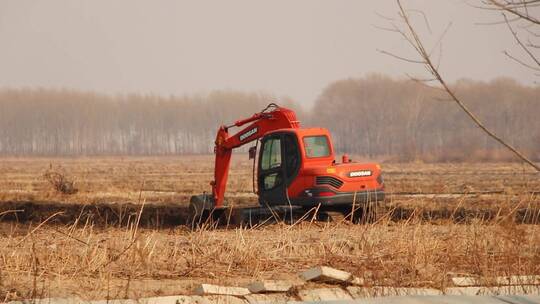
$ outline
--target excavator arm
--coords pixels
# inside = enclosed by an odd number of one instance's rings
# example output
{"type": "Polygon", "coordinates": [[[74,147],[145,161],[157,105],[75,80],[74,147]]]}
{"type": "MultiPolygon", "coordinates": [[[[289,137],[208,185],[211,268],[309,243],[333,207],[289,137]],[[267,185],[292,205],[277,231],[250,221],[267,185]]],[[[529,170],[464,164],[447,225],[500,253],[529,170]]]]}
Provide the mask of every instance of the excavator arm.
{"type": "Polygon", "coordinates": [[[233,149],[237,148],[260,138],[270,131],[287,128],[299,128],[300,124],[294,111],[284,108],[272,103],[263,110],[246,119],[236,121],[233,125],[220,127],[217,133],[214,150],[215,154],[215,166],[214,179],[211,183],[212,187],[212,195],[214,203],[214,207],[222,207],[228,178],[231,155],[233,149]],[[235,134],[231,135],[228,133],[230,127],[241,127],[246,126],[235,134]]]}

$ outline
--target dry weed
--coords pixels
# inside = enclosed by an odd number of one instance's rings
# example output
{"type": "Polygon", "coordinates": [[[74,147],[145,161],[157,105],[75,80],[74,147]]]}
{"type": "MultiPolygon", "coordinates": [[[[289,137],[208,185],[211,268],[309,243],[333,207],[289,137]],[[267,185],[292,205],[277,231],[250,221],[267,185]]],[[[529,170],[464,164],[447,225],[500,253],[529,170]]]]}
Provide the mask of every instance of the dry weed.
{"type": "Polygon", "coordinates": [[[535,225],[520,225],[512,223],[487,223],[480,221],[466,225],[449,223],[442,225],[425,224],[415,217],[398,224],[385,220],[369,225],[303,223],[293,226],[279,224],[258,229],[210,230],[189,231],[182,227],[170,231],[142,229],[135,227],[99,229],[90,225],[57,227],[45,226],[29,235],[21,226],[4,224],[1,240],[4,245],[0,250],[0,268],[2,272],[1,297],[20,298],[35,296],[37,291],[42,296],[86,294],[92,297],[103,297],[112,293],[118,296],[132,296],[188,293],[195,282],[209,282],[236,285],[254,278],[294,278],[298,271],[317,265],[327,265],[346,270],[365,278],[368,284],[395,286],[421,286],[441,288],[448,284],[447,274],[456,273],[488,278],[499,275],[540,274],[540,227],[535,225]],[[158,280],[175,280],[186,283],[163,292],[158,280]],[[136,286],[149,280],[155,284],[133,289],[127,285],[136,286]],[[75,284],[82,281],[91,282],[83,285],[75,284]]]}
{"type": "Polygon", "coordinates": [[[79,190],[75,186],[75,182],[67,177],[65,173],[58,170],[53,170],[51,165],[51,169],[47,170],[43,175],[44,179],[59,193],[69,195],[74,194],[79,190]]]}

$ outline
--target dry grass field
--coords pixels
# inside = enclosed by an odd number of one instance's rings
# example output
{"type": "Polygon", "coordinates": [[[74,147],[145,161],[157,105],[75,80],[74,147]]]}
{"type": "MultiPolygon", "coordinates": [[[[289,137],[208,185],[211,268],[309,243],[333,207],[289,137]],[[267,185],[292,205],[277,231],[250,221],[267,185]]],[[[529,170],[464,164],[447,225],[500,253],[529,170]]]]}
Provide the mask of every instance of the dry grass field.
{"type": "MultiPolygon", "coordinates": [[[[191,156],[187,157],[95,158],[5,158],[0,160],[0,253],[0,301],[23,298],[76,295],[86,298],[114,298],[180,294],[189,294],[199,282],[241,285],[255,278],[295,279],[298,272],[308,267],[323,264],[343,269],[365,278],[368,284],[392,286],[426,286],[440,288],[448,285],[448,274],[465,274],[488,278],[497,275],[524,274],[540,274],[540,227],[537,216],[531,225],[514,220],[519,210],[535,215],[540,206],[540,176],[520,164],[383,164],[387,189],[390,194],[374,224],[355,225],[345,222],[338,223],[304,222],[293,225],[279,224],[260,227],[192,231],[181,225],[155,226],[138,224],[137,219],[108,225],[75,215],[60,222],[54,220],[62,215],[55,211],[38,220],[13,217],[9,207],[16,202],[32,202],[33,206],[54,206],[61,211],[75,205],[90,208],[95,205],[128,203],[145,210],[151,206],[168,206],[170,210],[185,207],[190,196],[209,190],[213,164],[211,156],[191,156]],[[463,208],[494,211],[489,219],[473,218],[461,222],[451,218],[428,221],[418,210],[445,210],[455,213],[463,208]],[[43,176],[49,170],[56,171],[75,181],[76,194],[59,194],[43,176]],[[407,216],[396,220],[390,213],[398,208],[408,208],[407,216]]],[[[255,203],[255,197],[252,193],[251,164],[245,155],[235,155],[229,185],[229,201],[242,205],[255,203]]]]}
{"type": "MultiPolygon", "coordinates": [[[[181,157],[111,157],[87,158],[0,158],[0,201],[50,201],[66,203],[132,202],[137,204],[141,195],[149,202],[158,202],[180,204],[192,195],[209,191],[213,173],[213,156],[183,156],[181,157]],[[49,170],[63,173],[74,182],[78,192],[69,196],[58,194],[43,176],[49,170]]],[[[514,195],[527,194],[540,190],[540,177],[525,165],[510,163],[449,163],[443,164],[405,163],[392,163],[383,165],[387,193],[436,193],[441,194],[495,191],[514,195]]],[[[252,191],[252,162],[247,159],[247,155],[240,154],[233,157],[227,193],[230,200],[235,201],[245,197],[254,198],[252,191]]]]}

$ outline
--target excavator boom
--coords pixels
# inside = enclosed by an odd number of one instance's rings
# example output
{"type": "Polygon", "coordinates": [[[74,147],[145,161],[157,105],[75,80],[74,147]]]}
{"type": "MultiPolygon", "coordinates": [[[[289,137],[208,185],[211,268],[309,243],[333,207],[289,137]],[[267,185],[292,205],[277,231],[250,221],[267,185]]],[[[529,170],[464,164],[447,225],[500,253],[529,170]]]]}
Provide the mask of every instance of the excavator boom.
{"type": "Polygon", "coordinates": [[[263,110],[246,119],[236,121],[233,125],[220,127],[217,133],[214,150],[215,156],[215,166],[214,179],[211,183],[212,187],[212,197],[216,208],[222,207],[226,188],[232,151],[234,149],[242,146],[260,138],[271,131],[288,128],[300,128],[300,124],[294,111],[277,105],[272,103],[263,110]],[[228,131],[232,127],[241,127],[247,124],[250,124],[231,136],[228,131]]]}

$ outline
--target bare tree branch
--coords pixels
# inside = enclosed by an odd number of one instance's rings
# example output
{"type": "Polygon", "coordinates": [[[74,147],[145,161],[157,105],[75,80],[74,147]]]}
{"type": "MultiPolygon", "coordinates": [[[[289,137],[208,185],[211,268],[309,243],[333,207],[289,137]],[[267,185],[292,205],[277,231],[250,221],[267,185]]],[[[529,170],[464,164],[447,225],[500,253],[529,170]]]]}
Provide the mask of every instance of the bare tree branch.
{"type": "Polygon", "coordinates": [[[504,51],[503,54],[516,63],[534,71],[538,71],[538,67],[540,67],[540,61],[537,55],[532,52],[540,48],[538,43],[531,41],[531,37],[536,38],[540,37],[540,34],[530,29],[532,27],[536,27],[540,24],[540,20],[536,17],[532,15],[532,8],[540,8],[540,0],[481,0],[482,5],[470,5],[476,8],[487,10],[499,11],[504,18],[498,22],[483,23],[482,25],[486,25],[505,24],[520,48],[525,52],[526,56],[535,63],[531,64],[513,55],[508,51],[504,51]],[[519,36],[516,27],[527,32],[529,36],[526,40],[526,44],[519,36]],[[517,24],[514,26],[511,24],[517,24]]]}
{"type": "Polygon", "coordinates": [[[536,5],[540,4],[540,1],[533,0],[529,1],[522,1],[518,2],[510,1],[490,0],[486,0],[487,3],[492,6],[492,8],[507,12],[520,18],[528,21],[535,24],[540,25],[540,20],[537,19],[528,14],[528,7],[536,6],[536,5]],[[524,11],[519,10],[524,8],[524,11]]]}
{"type": "Polygon", "coordinates": [[[412,12],[420,14],[423,18],[425,25],[431,35],[432,31],[430,24],[426,15],[423,11],[419,10],[416,10],[410,9],[409,12],[412,12]]]}
{"type": "Polygon", "coordinates": [[[533,66],[524,62],[521,60],[513,56],[508,52],[507,51],[503,51],[503,54],[508,57],[508,58],[525,67],[532,70],[539,71],[540,71],[540,69],[533,66]]]}
{"type": "MultiPolygon", "coordinates": [[[[396,0],[399,8],[399,14],[406,26],[409,35],[403,32],[403,36],[410,37],[409,43],[415,46],[414,47],[421,59],[411,61],[415,63],[421,62],[431,75],[435,78],[450,97],[466,114],[475,124],[489,136],[498,142],[516,155],[520,159],[534,168],[540,173],[540,166],[534,163],[516,149],[486,127],[468,108],[456,95],[450,88],[440,73],[437,67],[433,63],[430,53],[426,51],[423,43],[412,24],[409,17],[400,0],[396,0]]],[[[536,3],[538,0],[528,0],[532,3],[536,3]]],[[[489,0],[487,1],[499,3],[497,0],[489,0]]],[[[502,7],[507,7],[503,5],[502,7]]]]}
{"type": "MultiPolygon", "coordinates": [[[[507,22],[503,20],[497,20],[499,21],[485,22],[478,22],[474,24],[477,25],[483,25],[481,26],[487,25],[491,26],[492,25],[497,25],[504,24],[507,22]]],[[[511,19],[510,18],[509,22],[516,22],[521,20],[521,18],[519,17],[515,17],[511,19]]]]}
{"type": "Polygon", "coordinates": [[[452,22],[450,22],[445,29],[438,39],[436,43],[434,45],[432,49],[429,53],[430,57],[432,53],[441,43],[442,45],[442,41],[448,32],[451,26],[452,26],[452,22]]]}
{"type": "Polygon", "coordinates": [[[377,51],[381,53],[395,58],[401,60],[412,63],[423,64],[424,62],[420,60],[416,60],[410,59],[396,55],[394,54],[383,50],[377,49],[377,51]]]}
{"type": "Polygon", "coordinates": [[[528,32],[529,35],[536,37],[540,37],[540,34],[538,33],[536,33],[530,30],[529,28],[525,27],[524,26],[524,30],[528,32]]]}
{"type": "MultiPolygon", "coordinates": [[[[540,62],[535,56],[522,42],[519,37],[510,24],[505,14],[503,12],[503,17],[506,22],[507,26],[509,30],[512,34],[515,40],[518,44],[525,52],[536,64],[539,68],[540,66],[540,62]]],[[[537,70],[539,69],[534,69],[537,70]]]]}

